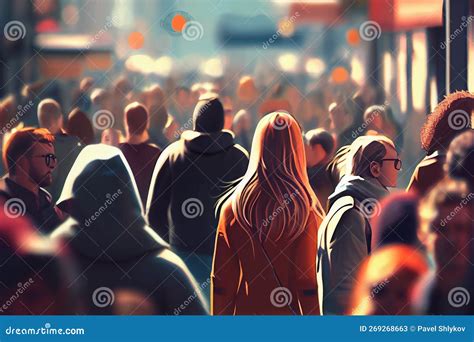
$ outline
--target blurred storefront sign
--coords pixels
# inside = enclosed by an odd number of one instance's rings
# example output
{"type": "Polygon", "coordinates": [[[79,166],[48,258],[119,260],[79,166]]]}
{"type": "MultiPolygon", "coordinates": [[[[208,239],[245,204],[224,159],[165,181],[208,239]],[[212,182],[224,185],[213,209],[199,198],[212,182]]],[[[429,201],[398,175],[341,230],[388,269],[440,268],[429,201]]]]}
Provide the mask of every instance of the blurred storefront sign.
{"type": "Polygon", "coordinates": [[[41,34],[37,36],[35,45],[39,52],[37,61],[41,76],[46,78],[65,79],[73,79],[79,77],[86,71],[93,71],[108,70],[112,65],[112,51],[113,47],[111,42],[103,42],[97,43],[92,35],[81,35],[41,34]]]}
{"type": "Polygon", "coordinates": [[[443,0],[369,0],[369,19],[378,23],[383,30],[395,31],[402,30],[411,30],[419,28],[434,27],[442,26],[443,22],[443,0]]]}

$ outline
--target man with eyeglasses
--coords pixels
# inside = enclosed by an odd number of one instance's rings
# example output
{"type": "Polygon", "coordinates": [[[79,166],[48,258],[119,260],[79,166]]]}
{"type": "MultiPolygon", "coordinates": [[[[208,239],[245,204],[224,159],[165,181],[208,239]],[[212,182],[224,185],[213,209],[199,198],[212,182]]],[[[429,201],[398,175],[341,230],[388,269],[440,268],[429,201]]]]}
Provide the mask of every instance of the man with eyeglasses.
{"type": "Polygon", "coordinates": [[[351,144],[347,153],[345,176],[340,181],[335,190],[328,198],[329,210],[318,231],[318,248],[317,267],[319,300],[323,314],[348,314],[351,310],[350,303],[354,283],[358,268],[362,261],[377,247],[372,244],[372,233],[371,220],[381,212],[380,201],[389,194],[388,188],[397,187],[397,176],[402,167],[402,163],[394,144],[390,139],[384,136],[363,136],[358,138],[351,144]]]}
{"type": "Polygon", "coordinates": [[[3,161],[8,172],[6,176],[0,180],[0,201],[7,216],[12,217],[26,216],[31,219],[40,232],[48,234],[61,223],[63,216],[60,210],[53,204],[51,196],[44,188],[53,182],[52,172],[56,166],[57,160],[53,144],[55,138],[47,129],[25,128],[13,133],[6,142],[3,152],[3,161]]]}

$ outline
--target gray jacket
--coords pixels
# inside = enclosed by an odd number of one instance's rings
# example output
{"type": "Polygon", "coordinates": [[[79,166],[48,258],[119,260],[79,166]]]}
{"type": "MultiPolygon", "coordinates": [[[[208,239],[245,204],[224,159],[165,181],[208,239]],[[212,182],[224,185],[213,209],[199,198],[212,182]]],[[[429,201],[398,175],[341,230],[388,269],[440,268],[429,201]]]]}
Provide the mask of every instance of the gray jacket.
{"type": "Polygon", "coordinates": [[[344,176],[329,199],[330,208],[318,231],[318,246],[317,267],[318,293],[321,312],[325,315],[336,314],[340,315],[348,312],[351,293],[360,263],[370,254],[371,246],[371,234],[370,219],[378,213],[380,209],[379,200],[389,192],[375,180],[368,180],[355,176],[344,176]]]}

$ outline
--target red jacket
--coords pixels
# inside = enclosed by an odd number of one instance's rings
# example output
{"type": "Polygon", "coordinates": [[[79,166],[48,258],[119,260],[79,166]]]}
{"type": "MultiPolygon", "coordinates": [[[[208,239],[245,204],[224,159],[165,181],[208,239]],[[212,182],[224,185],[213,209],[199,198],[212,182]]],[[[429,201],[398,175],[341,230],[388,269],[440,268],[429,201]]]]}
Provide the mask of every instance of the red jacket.
{"type": "Polygon", "coordinates": [[[282,237],[278,242],[268,241],[264,242],[264,247],[281,282],[281,287],[278,282],[259,242],[256,235],[250,235],[236,221],[231,207],[228,203],[222,210],[218,228],[211,278],[211,309],[213,315],[290,315],[295,314],[316,315],[320,314],[317,294],[316,271],[315,265],[317,250],[317,232],[320,221],[315,211],[310,215],[304,232],[296,239],[290,243],[282,237]]]}

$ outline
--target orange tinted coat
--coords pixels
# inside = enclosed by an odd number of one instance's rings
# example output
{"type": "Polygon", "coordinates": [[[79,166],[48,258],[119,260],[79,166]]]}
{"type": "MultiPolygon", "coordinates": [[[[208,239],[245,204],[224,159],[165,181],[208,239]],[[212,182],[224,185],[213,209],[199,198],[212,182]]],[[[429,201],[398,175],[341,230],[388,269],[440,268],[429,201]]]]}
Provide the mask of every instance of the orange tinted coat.
{"type": "MultiPolygon", "coordinates": [[[[281,291],[275,290],[279,285],[267,260],[260,244],[256,237],[248,234],[236,221],[230,205],[226,204],[222,211],[219,223],[211,279],[211,311],[213,315],[293,315],[292,310],[285,304],[289,296],[281,291]]],[[[319,315],[316,276],[317,231],[320,221],[318,217],[314,211],[309,218],[304,232],[290,244],[282,237],[278,242],[266,241],[264,246],[284,287],[291,292],[291,306],[297,314],[312,315],[319,315]]]]}

